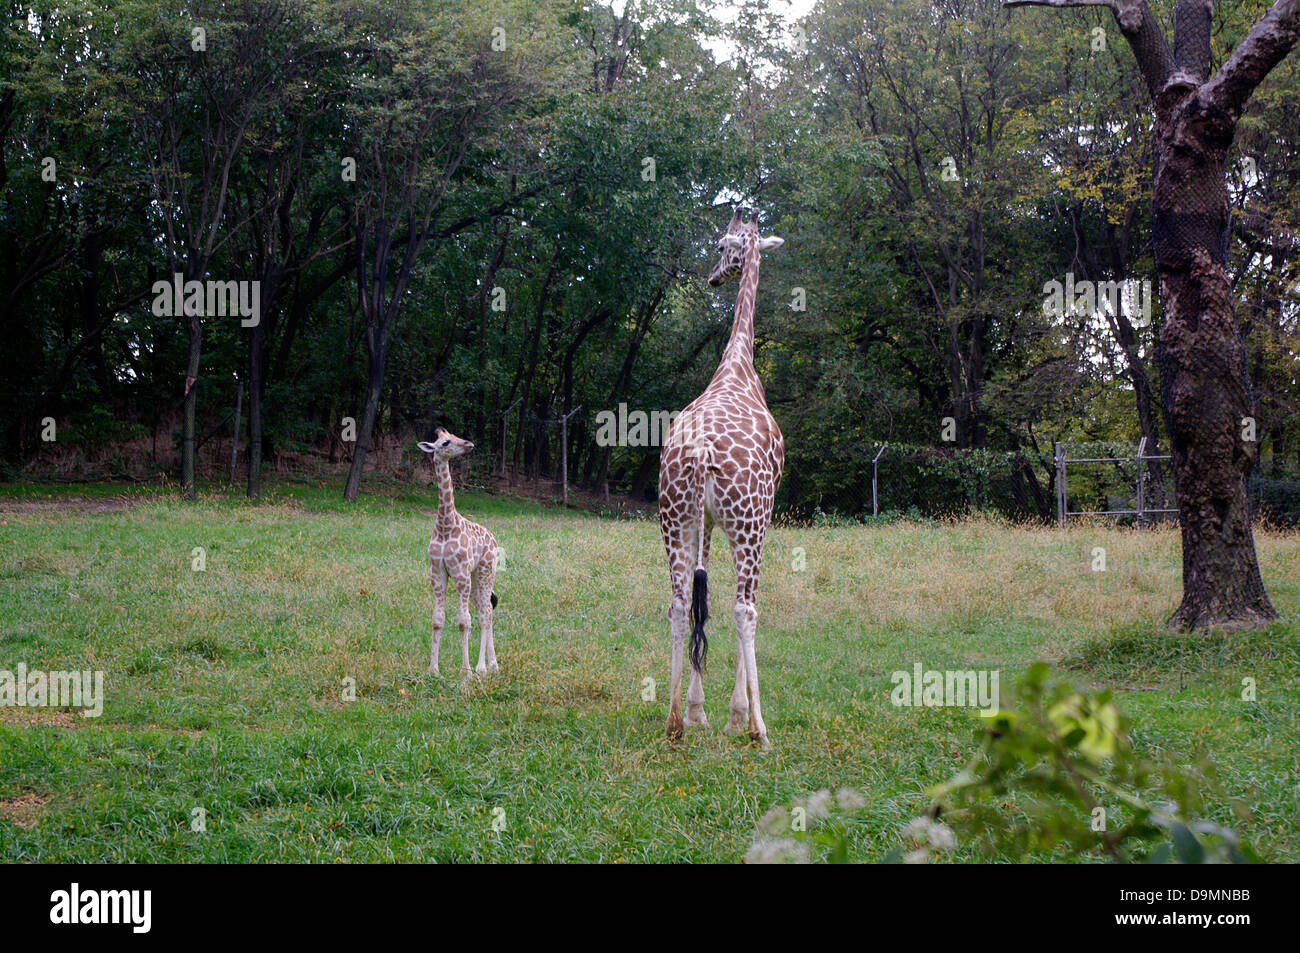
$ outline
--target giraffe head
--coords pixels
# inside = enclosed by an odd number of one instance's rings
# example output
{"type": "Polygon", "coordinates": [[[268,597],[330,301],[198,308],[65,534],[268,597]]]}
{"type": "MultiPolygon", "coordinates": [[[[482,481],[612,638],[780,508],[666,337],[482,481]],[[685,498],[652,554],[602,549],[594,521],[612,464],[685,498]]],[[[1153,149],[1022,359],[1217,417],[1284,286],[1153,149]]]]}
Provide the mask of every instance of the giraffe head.
{"type": "Polygon", "coordinates": [[[452,434],[440,426],[435,432],[435,439],[431,442],[421,442],[417,445],[422,451],[433,456],[435,461],[448,459],[466,454],[473,449],[474,444],[452,434]]]}
{"type": "Polygon", "coordinates": [[[784,240],[776,236],[760,237],[756,221],[743,221],[742,210],[738,205],[727,229],[718,241],[720,259],[708,278],[709,285],[717,287],[730,280],[739,279],[741,275],[748,241],[757,241],[759,250],[764,251],[781,246],[784,240]]]}

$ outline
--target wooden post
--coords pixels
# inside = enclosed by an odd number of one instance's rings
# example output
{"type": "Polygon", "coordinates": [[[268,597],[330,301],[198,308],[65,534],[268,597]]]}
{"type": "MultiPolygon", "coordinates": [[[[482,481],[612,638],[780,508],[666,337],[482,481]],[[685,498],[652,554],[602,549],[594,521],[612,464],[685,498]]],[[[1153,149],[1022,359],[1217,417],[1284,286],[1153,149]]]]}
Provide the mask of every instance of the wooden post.
{"type": "Polygon", "coordinates": [[[581,410],[581,405],[561,417],[562,469],[562,504],[567,507],[568,503],[567,464],[567,426],[569,418],[581,410]]]}

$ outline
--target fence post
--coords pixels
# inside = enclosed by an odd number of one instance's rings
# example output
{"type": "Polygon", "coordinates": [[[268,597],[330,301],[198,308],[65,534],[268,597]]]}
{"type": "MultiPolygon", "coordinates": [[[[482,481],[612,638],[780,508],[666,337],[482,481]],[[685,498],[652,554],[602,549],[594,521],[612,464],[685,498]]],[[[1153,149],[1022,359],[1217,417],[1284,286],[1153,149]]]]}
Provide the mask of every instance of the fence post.
{"type": "Polygon", "coordinates": [[[1065,485],[1066,477],[1065,455],[1063,445],[1059,441],[1055,443],[1056,485],[1058,520],[1058,527],[1065,530],[1067,520],[1068,498],[1065,485]]]}
{"type": "Polygon", "coordinates": [[[877,467],[878,461],[887,446],[887,441],[880,448],[874,457],[872,463],[872,489],[873,517],[878,516],[877,485],[877,467]]]}
{"type": "Polygon", "coordinates": [[[562,466],[562,504],[567,507],[568,503],[567,468],[567,426],[569,418],[581,410],[581,405],[561,417],[562,466]]]}
{"type": "Polygon", "coordinates": [[[1146,474],[1144,465],[1146,437],[1144,435],[1139,442],[1136,459],[1137,473],[1136,501],[1137,517],[1137,525],[1139,529],[1144,528],[1145,492],[1145,478],[1146,474]]]}

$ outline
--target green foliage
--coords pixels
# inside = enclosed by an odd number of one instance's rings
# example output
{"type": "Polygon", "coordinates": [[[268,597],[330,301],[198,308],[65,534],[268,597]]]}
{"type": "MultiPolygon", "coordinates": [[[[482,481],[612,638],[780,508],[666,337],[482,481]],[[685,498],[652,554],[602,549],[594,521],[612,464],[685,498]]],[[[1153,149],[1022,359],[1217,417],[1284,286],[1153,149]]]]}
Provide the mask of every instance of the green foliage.
{"type": "MultiPolygon", "coordinates": [[[[1179,764],[1167,751],[1154,761],[1134,750],[1132,721],[1120,713],[1110,691],[1085,692],[1064,681],[1050,681],[1049,666],[1035,662],[1016,682],[976,735],[977,752],[959,773],[928,791],[933,800],[925,814],[906,823],[899,833],[900,844],[881,857],[883,863],[925,863],[960,846],[973,847],[987,860],[1022,862],[1053,851],[1081,860],[1186,864],[1259,862],[1255,850],[1230,827],[1206,817],[1221,796],[1213,767],[1204,759],[1179,764]]],[[[827,789],[770,810],[760,820],[746,860],[752,863],[851,862],[851,832],[871,806],[858,791],[842,787],[833,797],[827,789]]],[[[1249,812],[1232,800],[1239,821],[1250,821],[1249,812]]]]}
{"type": "MultiPolygon", "coordinates": [[[[1105,11],[1005,11],[998,2],[822,0],[796,25],[780,3],[750,3],[729,20],[690,0],[653,0],[624,6],[556,0],[407,0],[401,3],[192,4],[182,11],[154,0],[85,1],[27,8],[4,24],[0,215],[0,321],[12,359],[0,388],[0,455],[13,473],[54,469],[36,425],[91,405],[152,434],[147,459],[122,462],[138,477],[176,468],[167,435],[176,424],[188,357],[183,323],[151,313],[151,283],[197,253],[210,279],[264,277],[263,453],[271,461],[318,455],[339,466],[341,419],[361,417],[369,385],[363,287],[403,314],[389,335],[376,430],[401,442],[441,421],[500,451],[514,470],[548,479],[559,467],[555,417],[581,405],[570,426],[570,479],[585,488],[652,498],[654,448],[596,446],[594,414],[626,402],[632,410],[679,410],[708,382],[730,327],[734,295],[702,285],[732,201],[746,200],[787,244],[764,259],[756,322],[756,362],[789,450],[779,507],[798,520],[820,511],[860,519],[871,505],[862,475],[880,441],[908,452],[882,461],[881,508],[937,516],[978,509],[1016,516],[1051,515],[1043,461],[1055,439],[1127,444],[1138,436],[1130,359],[1105,319],[1052,320],[1042,313],[1043,283],[1089,269],[1149,278],[1150,113],[1130,53],[1112,28],[1105,49],[1093,50],[1091,28],[1111,23],[1105,11]],[[357,234],[380,267],[357,284],[357,234]],[[938,434],[955,417],[957,454],[938,434]],[[196,22],[206,28],[207,50],[191,49],[196,22]],[[426,241],[405,241],[430,211],[426,241]],[[45,157],[58,161],[55,182],[41,176],[45,157]],[[357,160],[355,182],[340,174],[345,157],[357,160]]],[[[1295,227],[1299,70],[1289,57],[1260,89],[1240,126],[1232,178],[1233,258],[1266,470],[1268,518],[1294,519],[1288,485],[1297,471],[1295,263],[1281,253],[1295,227]]],[[[209,473],[227,465],[233,406],[249,378],[253,335],[233,321],[205,321],[197,426],[209,473]]],[[[1213,40],[1222,58],[1259,13],[1258,3],[1221,7],[1213,40]]],[[[1158,396],[1158,309],[1133,342],[1158,396]]],[[[1082,483],[1083,498],[1101,498],[1107,487],[1082,483]]]]}
{"type": "MultiPolygon", "coordinates": [[[[1132,743],[1133,722],[1121,714],[1109,691],[1084,692],[1067,682],[1049,682],[1049,667],[1039,662],[1027,670],[977,735],[979,750],[962,771],[930,792],[935,801],[929,814],[943,819],[990,856],[1021,858],[1040,850],[1063,846],[1076,853],[1126,861],[1198,863],[1257,861],[1254,850],[1229,827],[1205,817],[1218,793],[1214,769],[1207,760],[1178,763],[1165,752],[1156,760],[1140,753],[1132,743]]],[[[1233,802],[1241,820],[1248,816],[1233,802]]]]}

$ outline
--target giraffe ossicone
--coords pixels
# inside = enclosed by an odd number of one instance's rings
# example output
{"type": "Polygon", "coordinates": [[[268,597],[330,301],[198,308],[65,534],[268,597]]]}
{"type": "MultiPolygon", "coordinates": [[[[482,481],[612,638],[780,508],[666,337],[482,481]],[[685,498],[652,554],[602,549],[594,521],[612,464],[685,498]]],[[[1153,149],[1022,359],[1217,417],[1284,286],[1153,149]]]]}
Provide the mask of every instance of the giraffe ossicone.
{"type": "Polygon", "coordinates": [[[493,612],[498,600],[493,590],[498,558],[498,547],[494,535],[481,525],[465,518],[456,511],[449,460],[472,451],[474,444],[438,427],[433,441],[419,442],[418,448],[432,457],[439,488],[438,516],[428,547],[431,583],[434,593],[429,672],[438,676],[441,635],[444,625],[448,579],[454,584],[459,599],[456,620],[461,638],[463,675],[470,675],[469,636],[471,623],[470,606],[472,600],[478,613],[481,633],[476,673],[480,676],[498,671],[493,632],[493,612]]]}
{"type": "Polygon", "coordinates": [[[715,287],[735,278],[740,282],[730,340],[709,386],[675,419],[660,454],[659,518],[668,560],[672,593],[668,612],[672,642],[670,705],[666,731],[670,740],[680,739],[684,725],[706,725],[703,684],[708,648],[703,626],[709,617],[708,566],[711,533],[715,525],[722,529],[730,544],[737,580],[734,614],[737,636],[737,665],[727,730],[747,729],[750,736],[767,746],[767,730],[762,715],[755,655],[756,597],[764,542],[784,464],[784,437],[766,405],[764,390],[753,365],[754,311],[761,251],[781,246],[782,238],[760,235],[756,221],[746,221],[738,207],[718,244],[720,259],[707,280],[715,287]],[[692,670],[684,719],[681,709],[681,679],[688,629],[692,670]]]}

